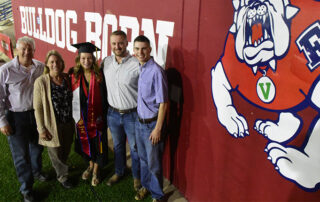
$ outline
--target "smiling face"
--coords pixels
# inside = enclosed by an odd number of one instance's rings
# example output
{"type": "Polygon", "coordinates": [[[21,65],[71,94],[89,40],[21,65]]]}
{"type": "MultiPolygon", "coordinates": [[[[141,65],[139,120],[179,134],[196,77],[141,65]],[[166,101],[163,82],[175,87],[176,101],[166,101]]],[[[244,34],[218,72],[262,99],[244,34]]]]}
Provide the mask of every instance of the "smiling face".
{"type": "Polygon", "coordinates": [[[240,60],[244,60],[249,66],[253,67],[257,66],[268,65],[275,71],[274,60],[283,56],[288,49],[290,40],[290,33],[289,26],[285,17],[285,6],[283,0],[249,0],[246,5],[244,5],[239,9],[237,17],[236,26],[237,27],[235,45],[237,55],[240,60]]]}
{"type": "Polygon", "coordinates": [[[32,59],[34,55],[34,50],[31,44],[26,43],[22,41],[20,42],[19,42],[17,50],[18,50],[18,57],[20,64],[25,65],[30,65],[32,63],[32,59]]]}
{"type": "Polygon", "coordinates": [[[63,70],[62,62],[59,57],[55,56],[56,55],[51,55],[48,59],[48,61],[46,65],[49,69],[50,75],[52,76],[56,76],[61,74],[63,70]]]}
{"type": "Polygon", "coordinates": [[[93,57],[92,53],[80,53],[80,62],[81,66],[85,69],[84,70],[92,69],[91,68],[93,64],[93,57]]]}
{"type": "Polygon", "coordinates": [[[128,41],[123,36],[119,35],[111,35],[110,40],[111,49],[115,56],[120,57],[125,57],[126,55],[126,49],[128,45],[128,41]]]}
{"type": "Polygon", "coordinates": [[[134,52],[135,56],[139,61],[141,65],[142,65],[148,61],[151,57],[150,55],[151,51],[151,49],[150,45],[146,42],[141,42],[137,41],[135,42],[134,43],[134,52]]]}

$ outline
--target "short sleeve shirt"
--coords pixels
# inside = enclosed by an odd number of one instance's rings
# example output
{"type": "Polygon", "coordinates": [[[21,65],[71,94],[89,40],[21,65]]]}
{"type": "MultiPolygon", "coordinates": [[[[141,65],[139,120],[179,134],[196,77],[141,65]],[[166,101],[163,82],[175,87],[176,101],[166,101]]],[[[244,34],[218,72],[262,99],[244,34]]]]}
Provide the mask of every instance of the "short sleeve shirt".
{"type": "Polygon", "coordinates": [[[149,61],[142,66],[140,66],[140,70],[141,70],[138,83],[138,104],[137,111],[140,118],[147,119],[152,118],[157,116],[160,103],[168,102],[168,90],[167,79],[164,71],[162,67],[160,66],[151,58],[149,61]]]}

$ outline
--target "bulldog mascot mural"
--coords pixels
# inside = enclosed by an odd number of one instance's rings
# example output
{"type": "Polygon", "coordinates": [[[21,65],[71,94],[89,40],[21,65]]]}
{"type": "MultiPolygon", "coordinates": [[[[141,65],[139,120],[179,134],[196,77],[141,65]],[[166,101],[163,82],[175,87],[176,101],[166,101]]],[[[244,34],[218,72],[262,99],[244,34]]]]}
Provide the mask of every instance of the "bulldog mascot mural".
{"type": "Polygon", "coordinates": [[[315,0],[233,0],[234,14],[234,21],[229,31],[225,44],[224,53],[215,66],[211,69],[212,79],[212,94],[214,103],[216,107],[218,120],[233,138],[243,138],[249,135],[249,128],[252,128],[269,140],[265,149],[269,159],[281,176],[295,183],[307,191],[318,190],[320,181],[320,114],[318,114],[309,127],[309,132],[302,147],[289,146],[289,142],[298,136],[303,124],[303,117],[299,117],[298,112],[307,107],[311,107],[320,113],[320,22],[319,18],[320,12],[320,2],[315,0]],[[272,120],[257,118],[251,127],[245,118],[237,109],[233,102],[231,91],[236,91],[251,104],[265,110],[279,114],[277,120],[272,120]]]}

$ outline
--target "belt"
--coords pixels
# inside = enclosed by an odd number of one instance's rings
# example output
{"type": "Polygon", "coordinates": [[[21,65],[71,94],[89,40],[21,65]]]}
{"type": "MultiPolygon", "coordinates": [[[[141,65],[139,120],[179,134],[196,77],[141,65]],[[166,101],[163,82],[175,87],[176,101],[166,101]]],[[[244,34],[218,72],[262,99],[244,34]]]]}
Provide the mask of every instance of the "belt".
{"type": "Polygon", "coordinates": [[[34,109],[32,109],[30,110],[18,112],[16,112],[9,110],[8,111],[8,112],[13,113],[19,114],[28,113],[34,113],[34,109]]]}
{"type": "Polygon", "coordinates": [[[133,112],[134,112],[138,109],[134,108],[122,110],[115,108],[109,105],[109,108],[114,111],[116,111],[121,114],[125,114],[133,112]]]}
{"type": "Polygon", "coordinates": [[[155,117],[147,119],[140,119],[142,118],[138,117],[139,122],[143,124],[148,124],[152,122],[157,120],[157,116],[155,116],[155,117]]]}

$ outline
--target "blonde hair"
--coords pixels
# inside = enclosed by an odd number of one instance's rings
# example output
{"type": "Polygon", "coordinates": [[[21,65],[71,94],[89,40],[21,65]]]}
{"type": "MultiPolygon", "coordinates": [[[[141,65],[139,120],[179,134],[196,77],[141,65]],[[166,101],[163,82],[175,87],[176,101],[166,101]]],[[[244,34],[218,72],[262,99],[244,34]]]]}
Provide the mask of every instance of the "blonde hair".
{"type": "MultiPolygon", "coordinates": [[[[80,62],[80,55],[79,53],[75,59],[75,63],[77,64],[73,67],[73,73],[76,79],[75,80],[76,83],[79,78],[80,73],[82,76],[84,73],[84,71],[82,66],[80,62]]],[[[97,63],[95,56],[91,53],[92,54],[93,62],[91,68],[95,74],[98,82],[100,82],[102,78],[101,79],[100,69],[97,63]]]]}
{"type": "Polygon", "coordinates": [[[62,73],[65,68],[65,64],[63,59],[59,52],[55,50],[51,50],[47,53],[45,61],[45,65],[43,74],[48,74],[50,71],[48,66],[47,65],[49,59],[52,55],[57,57],[60,61],[62,66],[62,71],[61,71],[62,73]]]}

